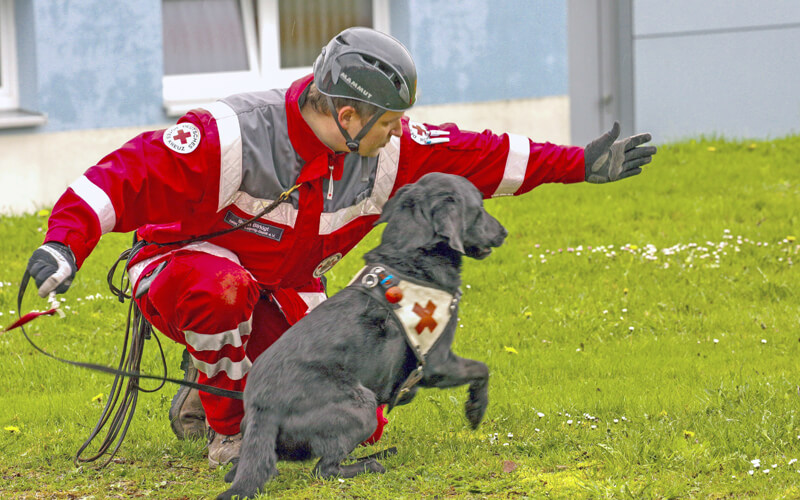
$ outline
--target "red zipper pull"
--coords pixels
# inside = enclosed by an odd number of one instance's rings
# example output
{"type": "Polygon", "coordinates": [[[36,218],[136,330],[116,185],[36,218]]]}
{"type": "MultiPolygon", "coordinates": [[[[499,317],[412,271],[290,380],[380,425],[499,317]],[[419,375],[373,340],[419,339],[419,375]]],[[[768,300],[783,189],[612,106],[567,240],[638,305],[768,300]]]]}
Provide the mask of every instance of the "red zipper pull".
{"type": "Polygon", "coordinates": [[[331,200],[333,196],[333,189],[334,179],[333,175],[334,167],[332,164],[328,166],[330,171],[329,185],[326,198],[329,200],[331,200]]]}

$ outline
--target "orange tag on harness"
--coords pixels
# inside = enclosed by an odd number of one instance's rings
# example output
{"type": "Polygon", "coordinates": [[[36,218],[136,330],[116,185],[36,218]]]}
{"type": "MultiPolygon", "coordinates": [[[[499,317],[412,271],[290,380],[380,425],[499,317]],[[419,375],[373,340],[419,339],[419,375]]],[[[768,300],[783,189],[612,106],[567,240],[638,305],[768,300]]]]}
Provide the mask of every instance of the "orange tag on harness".
{"type": "Polygon", "coordinates": [[[386,290],[385,295],[386,298],[389,303],[396,303],[403,299],[403,293],[399,286],[392,286],[386,290]]]}

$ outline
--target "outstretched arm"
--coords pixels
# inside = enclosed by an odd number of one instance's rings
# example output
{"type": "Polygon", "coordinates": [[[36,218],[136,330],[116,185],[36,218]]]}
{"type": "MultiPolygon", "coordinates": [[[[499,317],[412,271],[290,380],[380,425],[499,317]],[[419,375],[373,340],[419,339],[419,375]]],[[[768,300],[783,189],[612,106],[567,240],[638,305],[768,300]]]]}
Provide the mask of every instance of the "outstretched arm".
{"type": "Polygon", "coordinates": [[[653,156],[657,151],[657,147],[650,145],[646,145],[652,138],[648,132],[617,140],[620,132],[620,124],[616,121],[611,130],[588,144],[584,150],[585,168],[585,178],[587,182],[600,184],[615,181],[636,175],[642,172],[641,167],[651,162],[653,156]]]}

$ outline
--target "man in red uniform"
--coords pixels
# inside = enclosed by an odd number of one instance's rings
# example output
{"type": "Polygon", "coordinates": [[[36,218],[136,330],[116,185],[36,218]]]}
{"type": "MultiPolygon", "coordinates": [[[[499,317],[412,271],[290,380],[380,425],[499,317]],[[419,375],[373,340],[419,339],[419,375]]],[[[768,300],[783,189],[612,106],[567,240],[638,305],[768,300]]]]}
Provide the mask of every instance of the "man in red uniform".
{"type": "MultiPolygon", "coordinates": [[[[145,246],[132,260],[128,270],[138,305],[147,319],[165,335],[187,347],[187,378],[225,389],[243,391],[251,363],[292,324],[326,298],[322,276],[369,232],[387,200],[402,186],[436,170],[466,177],[488,197],[522,194],[545,182],[608,182],[638,174],[656,151],[646,133],[617,141],[619,125],[584,148],[537,143],[519,135],[467,132],[451,124],[436,126],[412,122],[403,115],[415,102],[416,70],[409,52],[394,38],[368,28],[351,28],[339,34],[325,47],[315,63],[313,74],[294,82],[290,88],[235,95],[186,114],[171,128],[143,133],[107,156],[68,187],[53,209],[44,244],[32,254],[28,268],[42,295],[66,292],[80,266],[104,233],[136,231],[147,242],[168,243],[220,231],[250,218],[297,183],[300,186],[276,209],[241,229],[208,240],[179,245],[145,246]]],[[[242,402],[181,388],[169,412],[177,437],[204,436],[208,424],[210,465],[225,464],[238,456],[242,402]]],[[[373,440],[379,438],[384,421],[381,413],[373,440]]]]}

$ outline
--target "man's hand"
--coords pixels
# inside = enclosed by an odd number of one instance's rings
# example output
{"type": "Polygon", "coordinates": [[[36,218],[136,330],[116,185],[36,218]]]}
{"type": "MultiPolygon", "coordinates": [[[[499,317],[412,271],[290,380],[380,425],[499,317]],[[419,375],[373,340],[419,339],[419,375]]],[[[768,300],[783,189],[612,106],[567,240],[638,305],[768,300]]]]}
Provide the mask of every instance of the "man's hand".
{"type": "Polygon", "coordinates": [[[648,132],[623,139],[617,140],[620,132],[620,124],[616,121],[611,130],[593,141],[585,147],[584,153],[585,163],[585,181],[593,183],[603,183],[620,180],[641,173],[641,167],[652,161],[652,157],[657,151],[656,146],[641,146],[651,140],[651,136],[648,132]]]}
{"type": "Polygon", "coordinates": [[[33,278],[38,288],[38,295],[44,298],[54,291],[58,293],[65,293],[71,285],[77,270],[76,261],[73,253],[66,245],[56,242],[47,242],[34,252],[28,262],[27,270],[33,278]]]}

